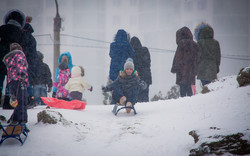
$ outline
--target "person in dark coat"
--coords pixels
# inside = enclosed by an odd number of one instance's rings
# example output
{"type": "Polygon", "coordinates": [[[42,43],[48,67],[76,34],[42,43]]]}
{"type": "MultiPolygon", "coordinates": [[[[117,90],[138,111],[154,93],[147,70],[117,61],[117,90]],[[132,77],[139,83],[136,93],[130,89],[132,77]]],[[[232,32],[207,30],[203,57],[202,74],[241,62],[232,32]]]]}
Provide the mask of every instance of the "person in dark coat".
{"type": "MultiPolygon", "coordinates": [[[[24,46],[23,39],[23,35],[22,28],[24,27],[25,23],[25,16],[21,11],[17,10],[11,10],[5,15],[4,19],[4,23],[1,27],[0,25],[0,98],[2,95],[3,85],[4,79],[5,81],[5,76],[7,73],[6,67],[2,60],[7,53],[9,53],[10,49],[10,44],[13,43],[17,43],[23,47],[24,46]]],[[[9,109],[13,108],[9,105],[9,100],[10,98],[8,86],[6,88],[6,92],[4,98],[3,109],[9,109]]]]}
{"type": "Polygon", "coordinates": [[[39,63],[38,61],[40,67],[39,74],[35,82],[34,83],[34,95],[36,102],[36,104],[40,105],[45,103],[42,102],[40,97],[47,97],[47,92],[51,92],[52,88],[52,77],[51,72],[49,66],[45,63],[43,62],[44,56],[40,51],[37,51],[37,52],[39,59],[39,63]]]}
{"type": "Polygon", "coordinates": [[[11,95],[11,99],[14,101],[17,100],[18,104],[15,108],[13,113],[11,116],[10,121],[14,124],[22,123],[26,123],[28,119],[27,116],[27,105],[28,99],[27,94],[28,78],[28,73],[27,71],[28,65],[25,54],[22,51],[22,47],[17,43],[12,43],[10,46],[10,52],[3,57],[3,62],[4,62],[7,68],[7,72],[8,76],[7,75],[11,95]]]}
{"type": "MultiPolygon", "coordinates": [[[[130,107],[136,103],[137,101],[138,94],[138,90],[141,90],[146,89],[147,86],[145,82],[141,80],[140,79],[136,70],[134,70],[134,64],[132,58],[128,58],[125,64],[124,65],[124,70],[120,71],[118,76],[117,79],[107,86],[102,88],[103,91],[105,92],[109,91],[113,91],[112,97],[114,100],[114,102],[119,104],[120,105],[124,105],[128,107],[130,107]]],[[[129,108],[126,109],[127,113],[130,113],[131,109],[127,109],[129,108]]]]}
{"type": "Polygon", "coordinates": [[[39,68],[39,63],[36,62],[39,62],[38,56],[36,48],[36,41],[32,34],[34,31],[30,23],[32,21],[32,17],[28,16],[26,18],[26,23],[23,29],[23,35],[24,43],[23,50],[26,56],[29,66],[28,70],[29,76],[29,81],[30,85],[28,88],[29,100],[28,104],[31,109],[34,104],[35,106],[34,90],[33,88],[35,84],[36,79],[38,79],[40,67],[39,68]]]}
{"type": "Polygon", "coordinates": [[[127,58],[131,57],[134,61],[135,55],[135,53],[130,44],[128,35],[126,31],[122,29],[119,29],[115,37],[114,42],[111,43],[110,47],[110,51],[109,55],[111,59],[109,75],[109,78],[113,81],[116,79],[119,73],[119,71],[123,69],[123,66],[127,58]]]}
{"type": "Polygon", "coordinates": [[[197,73],[198,57],[198,45],[193,40],[193,36],[189,28],[187,27],[183,27],[176,32],[176,37],[177,49],[174,58],[171,70],[172,73],[176,73],[176,82],[180,87],[180,93],[181,97],[188,96],[192,96],[193,94],[192,90],[191,85],[195,85],[195,77],[197,73]]]}
{"type": "Polygon", "coordinates": [[[145,90],[141,90],[139,93],[138,98],[138,102],[149,102],[149,85],[153,84],[152,83],[151,68],[150,70],[151,64],[151,60],[149,51],[147,47],[142,47],[140,40],[136,37],[134,37],[136,36],[132,37],[130,43],[135,52],[135,68],[139,75],[140,79],[147,83],[147,87],[145,90]]]}
{"type": "Polygon", "coordinates": [[[218,41],[214,39],[214,33],[213,29],[210,25],[203,23],[199,25],[198,25],[195,31],[196,40],[198,41],[199,48],[198,67],[197,79],[200,79],[203,86],[210,83],[216,79],[217,79],[217,73],[219,73],[219,68],[221,59],[221,55],[220,46],[218,41]]]}

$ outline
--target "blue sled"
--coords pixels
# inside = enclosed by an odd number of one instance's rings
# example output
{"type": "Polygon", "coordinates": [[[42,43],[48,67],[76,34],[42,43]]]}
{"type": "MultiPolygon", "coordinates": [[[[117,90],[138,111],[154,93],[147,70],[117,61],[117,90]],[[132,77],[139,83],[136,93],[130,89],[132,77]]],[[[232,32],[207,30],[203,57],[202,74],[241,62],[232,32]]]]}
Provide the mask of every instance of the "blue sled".
{"type": "Polygon", "coordinates": [[[0,146],[3,142],[3,141],[9,138],[13,138],[17,139],[23,146],[23,144],[28,136],[29,129],[26,126],[26,124],[8,125],[1,125],[0,123],[0,127],[3,131],[2,136],[0,142],[0,146]],[[24,138],[22,139],[21,137],[23,134],[24,138]]]}
{"type": "Polygon", "coordinates": [[[134,106],[130,107],[124,106],[120,106],[122,107],[118,109],[118,107],[121,105],[115,104],[114,105],[112,112],[115,114],[113,115],[117,115],[120,110],[124,109],[129,108],[133,110],[135,115],[137,114],[136,110],[135,110],[134,106]]]}

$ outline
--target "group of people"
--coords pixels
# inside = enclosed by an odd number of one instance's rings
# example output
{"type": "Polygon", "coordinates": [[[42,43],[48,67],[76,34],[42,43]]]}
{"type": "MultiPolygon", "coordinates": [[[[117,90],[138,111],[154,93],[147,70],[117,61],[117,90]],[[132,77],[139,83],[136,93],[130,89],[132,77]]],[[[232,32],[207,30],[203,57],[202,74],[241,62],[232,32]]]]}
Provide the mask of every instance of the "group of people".
{"type": "MultiPolygon", "coordinates": [[[[2,97],[3,83],[7,74],[7,83],[4,103],[3,104],[4,109],[11,108],[9,100],[13,101],[17,101],[18,105],[15,108],[10,121],[19,122],[27,122],[27,105],[32,101],[30,97],[35,96],[35,104],[44,104],[39,97],[47,97],[47,92],[51,92],[53,86],[52,97],[65,100],[82,100],[82,94],[85,89],[92,91],[94,88],[83,79],[84,73],[83,67],[73,65],[71,54],[67,52],[61,54],[58,60],[59,65],[56,70],[54,84],[52,81],[49,66],[43,62],[44,56],[41,52],[36,50],[36,41],[32,34],[34,31],[30,24],[32,17],[26,17],[20,10],[11,10],[6,15],[4,19],[5,24],[0,27],[0,64],[0,94],[2,97]]],[[[152,83],[150,54],[148,48],[143,46],[137,36],[131,37],[125,30],[121,29],[116,33],[114,40],[110,45],[110,51],[109,55],[111,59],[109,75],[110,83],[101,89],[105,92],[112,91],[112,103],[132,107],[137,102],[149,102],[149,87],[152,83]]],[[[196,78],[201,80],[203,86],[208,84],[217,78],[217,74],[219,70],[221,53],[219,43],[214,38],[214,33],[212,28],[209,24],[201,23],[195,30],[195,36],[197,43],[193,40],[193,35],[188,27],[183,27],[176,32],[176,37],[177,49],[174,58],[171,72],[176,74],[176,82],[180,87],[180,93],[181,97],[193,95],[192,85],[194,87],[196,78]]],[[[131,109],[127,108],[127,114],[131,109]]]]}
{"type": "Polygon", "coordinates": [[[73,100],[82,100],[82,93],[83,93],[86,88],[90,91],[92,91],[94,87],[87,82],[83,79],[83,78],[85,74],[84,69],[82,66],[76,66],[72,64],[72,58],[70,53],[69,52],[65,52],[60,55],[58,61],[59,65],[56,70],[55,77],[53,85],[53,92],[52,97],[68,101],[73,100]]]}
{"type": "Polygon", "coordinates": [[[0,27],[0,90],[0,97],[2,97],[3,83],[5,81],[5,77],[7,74],[7,84],[5,88],[5,93],[3,103],[2,105],[3,109],[14,109],[13,113],[8,121],[14,124],[27,122],[27,107],[31,108],[37,105],[42,105],[43,103],[40,97],[47,97],[47,92],[51,92],[53,86],[53,97],[66,100],[82,100],[82,92],[86,89],[92,91],[93,87],[86,82],[82,77],[84,76],[84,69],[80,66],[76,66],[72,65],[72,60],[69,52],[63,53],[59,58],[59,66],[56,72],[54,83],[52,81],[50,69],[48,65],[43,62],[44,56],[41,52],[36,50],[36,41],[32,34],[34,31],[30,23],[32,21],[32,17],[28,16],[26,17],[20,10],[11,10],[5,15],[4,20],[5,23],[0,27]]]}
{"type": "Polygon", "coordinates": [[[218,41],[214,39],[214,33],[213,29],[210,25],[205,23],[200,23],[195,29],[195,38],[198,42],[193,41],[193,35],[188,27],[183,27],[176,32],[176,37],[177,49],[174,57],[173,64],[171,70],[172,73],[176,73],[176,82],[180,87],[180,97],[188,96],[192,96],[195,90],[196,89],[191,86],[195,86],[196,82],[196,76],[201,82],[203,87],[208,84],[217,79],[217,73],[219,73],[219,68],[220,64],[221,56],[220,46],[218,41]]]}

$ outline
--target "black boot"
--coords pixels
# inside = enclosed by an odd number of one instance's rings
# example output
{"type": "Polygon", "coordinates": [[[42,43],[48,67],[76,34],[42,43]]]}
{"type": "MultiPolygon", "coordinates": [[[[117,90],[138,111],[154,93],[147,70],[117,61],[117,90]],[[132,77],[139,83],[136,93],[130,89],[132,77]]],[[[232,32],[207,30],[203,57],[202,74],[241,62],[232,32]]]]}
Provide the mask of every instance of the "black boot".
{"type": "Polygon", "coordinates": [[[5,95],[4,98],[3,109],[14,109],[10,104],[10,96],[5,95]]]}

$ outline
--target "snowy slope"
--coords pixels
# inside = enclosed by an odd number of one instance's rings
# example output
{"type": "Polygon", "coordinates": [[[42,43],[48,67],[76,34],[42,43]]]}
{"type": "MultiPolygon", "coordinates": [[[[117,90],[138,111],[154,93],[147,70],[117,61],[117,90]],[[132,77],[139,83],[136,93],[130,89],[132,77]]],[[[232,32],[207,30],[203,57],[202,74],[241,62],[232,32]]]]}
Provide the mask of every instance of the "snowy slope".
{"type": "MultiPolygon", "coordinates": [[[[46,108],[41,106],[28,110],[29,120],[28,127],[31,131],[24,145],[21,147],[18,141],[11,139],[5,141],[0,147],[0,156],[10,156],[18,154],[25,156],[45,156],[49,155],[54,156],[82,155],[93,156],[111,156],[115,155],[124,156],[163,156],[167,155],[172,156],[179,156],[188,155],[190,150],[198,145],[194,144],[194,140],[188,133],[193,130],[206,130],[212,127],[220,128],[220,133],[225,135],[244,131],[250,128],[250,86],[244,87],[239,87],[235,76],[229,76],[209,85],[210,93],[204,94],[198,94],[192,97],[179,98],[179,99],[136,104],[137,115],[127,114],[121,110],[118,116],[114,116],[111,112],[113,106],[97,105],[87,105],[85,110],[81,111],[74,110],[50,109],[50,111],[56,111],[61,113],[67,122],[52,125],[37,123],[37,114],[46,108]]],[[[0,110],[1,114],[7,118],[11,115],[12,111],[6,110],[0,110]]],[[[245,136],[250,141],[250,137],[245,136]]]]}

